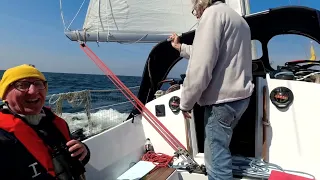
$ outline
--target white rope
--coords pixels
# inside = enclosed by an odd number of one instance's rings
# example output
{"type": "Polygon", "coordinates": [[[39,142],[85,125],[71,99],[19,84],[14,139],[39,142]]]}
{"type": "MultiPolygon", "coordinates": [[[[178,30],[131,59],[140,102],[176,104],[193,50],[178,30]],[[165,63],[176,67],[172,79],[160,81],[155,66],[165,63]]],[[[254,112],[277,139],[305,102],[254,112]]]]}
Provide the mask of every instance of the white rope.
{"type": "Polygon", "coordinates": [[[62,21],[64,28],[64,30],[66,30],[66,26],[63,13],[62,6],[62,0],[60,0],[60,13],[62,21]]]}
{"type": "Polygon", "coordinates": [[[85,27],[83,30],[83,42],[86,43],[86,33],[87,29],[85,27]]]}
{"type": "MultiPolygon", "coordinates": [[[[64,31],[66,30],[70,30],[70,27],[80,12],[86,0],[83,0],[83,1],[77,12],[68,26],[67,28],[66,25],[65,20],[64,18],[62,4],[62,0],[59,0],[60,4],[60,11],[62,22],[64,27],[64,31]]],[[[83,40],[85,43],[86,39],[86,30],[88,30],[84,28],[83,31],[84,31],[83,34],[83,40]]],[[[77,29],[76,34],[77,38],[80,43],[80,37],[81,35],[79,31],[77,29]]]]}
{"type": "Polygon", "coordinates": [[[189,30],[190,31],[196,26],[200,23],[199,22],[198,20],[189,30]]]}
{"type": "MultiPolygon", "coordinates": [[[[120,91],[119,89],[108,89],[106,90],[86,90],[71,92],[55,94],[49,95],[45,97],[48,98],[49,98],[49,104],[55,104],[56,106],[56,110],[54,111],[58,114],[61,114],[62,112],[62,104],[63,100],[66,100],[74,107],[80,106],[85,103],[86,108],[90,108],[91,106],[91,101],[90,94],[93,93],[104,93],[120,91]],[[88,104],[86,104],[86,103],[90,103],[88,104]]],[[[140,87],[141,86],[134,86],[132,87],[127,88],[129,89],[136,89],[140,87]]],[[[116,103],[117,104],[112,104],[114,105],[118,104],[116,103]]]]}
{"type": "Polygon", "coordinates": [[[233,168],[233,171],[235,174],[247,176],[257,178],[269,178],[270,174],[272,170],[277,170],[283,172],[294,174],[298,174],[315,180],[315,177],[311,174],[304,172],[292,170],[284,169],[278,165],[276,164],[266,162],[262,160],[260,160],[256,158],[251,158],[239,156],[233,156],[232,163],[233,167],[235,167],[236,169],[233,168]]]}
{"type": "Polygon", "coordinates": [[[298,79],[295,79],[298,81],[303,80],[311,76],[318,74],[320,74],[320,72],[313,72],[315,73],[311,73],[298,79]]]}
{"type": "Polygon", "coordinates": [[[143,36],[139,39],[135,41],[129,42],[119,42],[117,43],[124,44],[134,44],[139,42],[143,39],[149,35],[150,34],[147,34],[143,36]]]}
{"type": "MultiPolygon", "coordinates": [[[[111,0],[109,0],[106,7],[107,8],[106,11],[110,10],[110,13],[112,17],[112,19],[117,30],[119,30],[118,26],[115,19],[112,7],[111,0]]],[[[110,32],[109,16],[107,16],[107,42],[109,42],[109,38],[113,35],[110,32]]],[[[132,44],[140,42],[143,39],[149,35],[147,34],[145,35],[144,35],[136,41],[128,42],[123,43],[118,41],[118,43],[123,44],[132,44]]],[[[98,8],[99,12],[98,14],[99,18],[99,22],[102,28],[102,31],[104,31],[104,27],[102,21],[100,13],[101,8],[100,5],[100,0],[99,1],[98,8]]],[[[97,43],[99,43],[99,25],[97,31],[98,31],[97,36],[97,43]]]]}
{"type": "Polygon", "coordinates": [[[106,109],[111,107],[120,105],[124,104],[131,103],[131,101],[123,101],[125,102],[116,103],[109,105],[99,107],[91,109],[91,110],[95,110],[106,109]]]}
{"type": "MultiPolygon", "coordinates": [[[[108,89],[106,90],[88,90],[91,92],[107,92],[116,91],[120,91],[120,89],[108,89]]],[[[131,87],[128,87],[128,89],[135,89],[141,87],[139,86],[135,86],[131,87]]],[[[121,90],[123,90],[122,88],[121,90]]]]}
{"type": "MultiPolygon", "coordinates": [[[[67,28],[68,29],[69,29],[73,22],[76,18],[81,10],[86,0],[83,0],[83,1],[80,7],[72,20],[67,28]]],[[[61,0],[60,1],[61,3],[61,0]]]]}
{"type": "MultiPolygon", "coordinates": [[[[103,89],[101,90],[86,90],[89,91],[91,93],[105,92],[120,91],[119,89],[103,89]]],[[[56,96],[62,94],[63,94],[65,93],[62,93],[58,94],[47,95],[46,98],[49,98],[54,95],[56,96]]],[[[131,86],[133,87],[128,87],[128,89],[135,89],[141,87],[139,86],[131,86]]],[[[77,91],[73,92],[67,92],[70,93],[74,93],[81,92],[83,91],[77,91]]]]}
{"type": "Polygon", "coordinates": [[[63,100],[67,100],[73,107],[79,106],[85,103],[86,108],[90,108],[90,92],[91,91],[85,90],[84,91],[72,92],[56,94],[51,95],[50,99],[49,100],[49,104],[55,104],[56,106],[56,110],[54,111],[58,114],[61,114],[62,112],[62,104],[63,100]],[[57,98],[56,99],[56,100],[53,99],[57,98]],[[89,104],[87,104],[88,102],[89,104]]]}
{"type": "MultiPolygon", "coordinates": [[[[107,33],[108,31],[107,35],[108,33],[107,38],[107,42],[109,42],[109,37],[110,33],[109,28],[109,18],[107,14],[107,33]]],[[[103,23],[102,22],[100,12],[101,7],[100,6],[100,0],[99,1],[99,9],[98,7],[99,11],[99,20],[101,24],[102,30],[104,31],[103,23]]],[[[108,11],[108,3],[107,5],[106,9],[107,7],[106,11],[108,11]]],[[[99,25],[98,27],[98,35],[99,33],[99,25]]],[[[97,40],[98,42],[98,39],[97,40]]]]}
{"type": "Polygon", "coordinates": [[[112,6],[111,1],[112,0],[109,0],[110,12],[115,25],[117,30],[119,30],[119,29],[116,22],[114,15],[112,6]]]}
{"type": "Polygon", "coordinates": [[[88,119],[88,125],[89,133],[91,133],[93,124],[92,124],[90,111],[91,107],[91,98],[90,93],[88,90],[84,90],[84,91],[73,92],[56,94],[51,95],[50,99],[49,100],[49,104],[54,104],[55,106],[54,112],[58,115],[62,116],[62,112],[63,102],[65,99],[73,107],[78,107],[83,104],[84,104],[85,111],[88,119]],[[57,97],[56,101],[52,99],[56,98],[57,97]]]}
{"type": "MultiPolygon", "coordinates": [[[[89,134],[92,132],[93,128],[93,123],[91,117],[91,110],[102,109],[104,109],[115,106],[128,103],[131,101],[128,101],[120,102],[105,106],[97,107],[99,108],[91,109],[91,104],[92,96],[91,98],[92,93],[109,93],[121,91],[118,89],[109,89],[105,90],[86,90],[71,92],[55,94],[49,95],[45,97],[50,99],[49,100],[49,104],[54,106],[53,110],[57,115],[61,116],[62,114],[62,109],[64,100],[66,100],[73,108],[83,106],[88,119],[88,124],[89,134]]],[[[141,86],[132,86],[134,87],[130,87],[127,89],[137,89],[141,86]]]]}

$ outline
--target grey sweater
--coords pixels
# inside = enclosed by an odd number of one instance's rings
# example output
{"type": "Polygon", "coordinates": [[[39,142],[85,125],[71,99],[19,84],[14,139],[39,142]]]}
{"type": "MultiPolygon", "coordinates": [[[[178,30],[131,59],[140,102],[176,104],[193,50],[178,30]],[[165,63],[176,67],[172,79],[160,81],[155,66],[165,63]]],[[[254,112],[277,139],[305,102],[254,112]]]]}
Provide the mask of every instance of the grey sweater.
{"type": "Polygon", "coordinates": [[[180,106],[181,110],[191,110],[196,102],[202,106],[230,102],[247,98],[251,96],[254,88],[252,81],[252,66],[251,43],[251,34],[249,26],[243,18],[234,10],[224,3],[217,2],[205,10],[199,22],[194,38],[193,45],[182,44],[180,55],[185,58],[189,59],[186,75],[183,85],[180,106]]]}

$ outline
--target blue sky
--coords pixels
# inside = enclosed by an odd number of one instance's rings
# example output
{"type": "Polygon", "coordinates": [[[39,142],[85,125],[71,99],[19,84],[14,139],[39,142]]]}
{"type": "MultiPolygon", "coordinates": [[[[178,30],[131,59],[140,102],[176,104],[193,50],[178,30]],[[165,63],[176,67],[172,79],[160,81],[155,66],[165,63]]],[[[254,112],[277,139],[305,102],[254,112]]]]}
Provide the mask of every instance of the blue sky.
{"type": "MultiPolygon", "coordinates": [[[[65,72],[78,73],[101,74],[101,70],[96,67],[93,63],[80,49],[78,44],[67,39],[63,33],[63,27],[60,16],[59,4],[59,0],[34,0],[30,1],[22,0],[18,1],[6,0],[2,0],[0,8],[0,20],[1,24],[0,29],[0,69],[3,69],[24,63],[29,63],[34,64],[41,70],[47,72],[65,72]]],[[[116,74],[141,76],[146,59],[152,47],[152,44],[138,44],[124,45],[116,43],[100,43],[100,48],[94,43],[90,43],[89,46],[116,74]]],[[[294,59],[306,59],[309,52],[309,46],[310,40],[304,38],[278,37],[269,44],[273,46],[270,51],[273,61],[281,60],[282,61],[294,59]]],[[[292,4],[298,4],[315,8],[320,10],[320,1],[316,0],[250,0],[251,12],[256,12],[265,10],[269,8],[292,4]]],[[[73,17],[83,0],[71,1],[64,0],[63,4],[65,19],[68,23],[73,17]]],[[[86,4],[71,28],[81,28],[87,8],[86,4]]],[[[187,61],[182,61],[178,66],[173,69],[171,74],[174,76],[185,72],[187,61]]],[[[315,43],[315,50],[320,57],[320,46],[315,43]]]]}

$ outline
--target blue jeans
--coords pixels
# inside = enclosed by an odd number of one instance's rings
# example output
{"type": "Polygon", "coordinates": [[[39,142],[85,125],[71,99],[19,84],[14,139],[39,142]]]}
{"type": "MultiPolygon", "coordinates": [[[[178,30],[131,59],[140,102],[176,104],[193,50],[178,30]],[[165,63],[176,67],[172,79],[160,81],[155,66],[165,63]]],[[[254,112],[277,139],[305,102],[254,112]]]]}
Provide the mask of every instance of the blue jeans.
{"type": "Polygon", "coordinates": [[[205,129],[204,158],[209,180],[233,180],[232,167],[232,157],[229,149],[229,145],[232,137],[234,127],[236,126],[240,118],[247,108],[249,104],[250,98],[241,100],[227,103],[217,104],[205,107],[204,123],[205,129]]]}

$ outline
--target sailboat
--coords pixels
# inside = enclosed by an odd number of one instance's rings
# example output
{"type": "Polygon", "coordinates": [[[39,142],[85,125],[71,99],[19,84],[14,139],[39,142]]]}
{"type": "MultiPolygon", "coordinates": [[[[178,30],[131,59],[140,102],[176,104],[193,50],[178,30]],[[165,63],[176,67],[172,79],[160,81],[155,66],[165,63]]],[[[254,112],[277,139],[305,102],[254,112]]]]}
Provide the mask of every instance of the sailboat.
{"type": "MultiPolygon", "coordinates": [[[[197,22],[191,13],[192,6],[191,1],[139,0],[91,0],[89,5],[82,30],[66,30],[65,34],[70,40],[80,42],[83,49],[87,48],[87,42],[151,43],[157,43],[148,56],[142,78],[140,89],[134,103],[142,102],[143,106],[135,107],[128,118],[122,123],[84,140],[91,151],[91,159],[86,168],[86,178],[96,180],[117,179],[126,172],[130,171],[141,159],[144,153],[144,146],[147,138],[151,140],[155,151],[169,155],[180,154],[179,161],[170,166],[174,170],[166,179],[177,180],[206,179],[203,151],[203,108],[195,104],[190,121],[186,121],[175,103],[179,103],[183,79],[173,82],[176,88],[166,91],[162,96],[155,96],[156,91],[161,87],[161,83],[166,79],[169,72],[176,63],[182,59],[166,39],[173,32],[180,34],[182,43],[192,44],[197,22]],[[149,121],[150,116],[157,120],[162,127],[162,131],[149,121]],[[179,142],[180,148],[175,149],[175,144],[168,144],[168,137],[179,142]],[[188,166],[182,166],[180,162],[184,162],[188,166]],[[166,135],[160,134],[166,131],[166,135]]],[[[287,62],[277,73],[269,64],[267,43],[273,37],[280,34],[295,34],[307,36],[316,42],[320,42],[319,11],[311,8],[292,6],[275,8],[249,15],[249,2],[242,0],[230,0],[226,3],[244,17],[250,26],[253,40],[261,41],[263,52],[262,58],[252,60],[255,89],[248,108],[235,130],[230,147],[231,152],[234,157],[234,179],[268,179],[273,172],[284,172],[311,179],[320,178],[320,147],[318,143],[320,136],[317,106],[309,106],[318,103],[320,99],[320,84],[313,82],[306,82],[303,77],[296,78],[296,73],[307,68],[303,64],[310,61],[287,62]],[[292,74],[281,75],[284,71],[292,74]]],[[[110,77],[115,78],[113,74],[105,73],[110,77]]],[[[102,70],[104,65],[100,63],[102,70]]]]}

